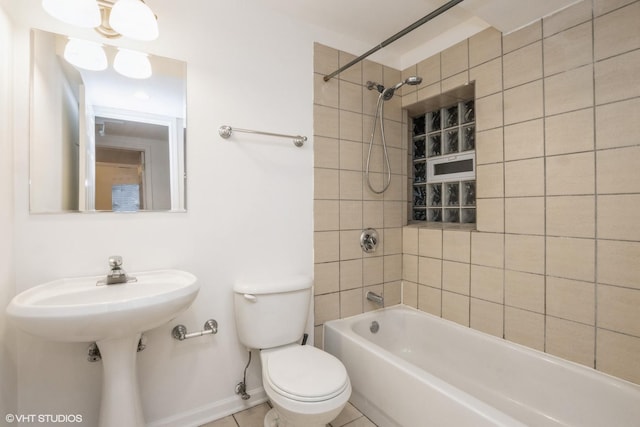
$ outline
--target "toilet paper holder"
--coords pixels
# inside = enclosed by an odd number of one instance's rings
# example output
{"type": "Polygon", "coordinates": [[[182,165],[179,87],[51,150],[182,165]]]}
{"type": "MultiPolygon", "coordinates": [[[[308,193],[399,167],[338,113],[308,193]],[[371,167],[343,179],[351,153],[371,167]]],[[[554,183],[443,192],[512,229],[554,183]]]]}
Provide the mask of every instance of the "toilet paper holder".
{"type": "Polygon", "coordinates": [[[213,319],[210,319],[205,322],[203,330],[195,332],[189,333],[187,332],[187,328],[181,324],[174,327],[171,334],[173,338],[180,341],[205,335],[217,334],[218,330],[218,325],[217,321],[213,319]]]}

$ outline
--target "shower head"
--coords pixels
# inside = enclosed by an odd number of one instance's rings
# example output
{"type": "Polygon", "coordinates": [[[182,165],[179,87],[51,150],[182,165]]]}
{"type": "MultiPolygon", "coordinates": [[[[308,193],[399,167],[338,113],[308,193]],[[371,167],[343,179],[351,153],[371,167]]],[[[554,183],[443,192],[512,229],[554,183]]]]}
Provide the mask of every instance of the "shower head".
{"type": "Polygon", "coordinates": [[[402,86],[406,84],[412,86],[420,84],[422,82],[422,78],[418,76],[410,76],[405,80],[401,82],[400,82],[394,86],[394,90],[398,89],[402,86]]]}
{"type": "Polygon", "coordinates": [[[393,96],[396,90],[403,86],[403,85],[407,84],[412,86],[420,84],[422,82],[422,78],[418,76],[410,76],[405,80],[400,82],[394,86],[389,88],[385,89],[382,95],[385,101],[390,100],[393,96]]]}

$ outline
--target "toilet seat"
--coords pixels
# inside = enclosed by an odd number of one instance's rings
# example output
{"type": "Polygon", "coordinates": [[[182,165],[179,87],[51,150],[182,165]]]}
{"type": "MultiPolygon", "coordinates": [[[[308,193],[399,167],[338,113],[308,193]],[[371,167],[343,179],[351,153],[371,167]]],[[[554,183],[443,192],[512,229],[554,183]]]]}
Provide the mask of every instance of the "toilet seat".
{"type": "Polygon", "coordinates": [[[337,358],[330,354],[311,346],[294,345],[279,349],[268,350],[263,365],[263,376],[273,391],[289,399],[302,402],[317,402],[329,400],[344,392],[349,385],[349,381],[345,367],[337,358]]]}

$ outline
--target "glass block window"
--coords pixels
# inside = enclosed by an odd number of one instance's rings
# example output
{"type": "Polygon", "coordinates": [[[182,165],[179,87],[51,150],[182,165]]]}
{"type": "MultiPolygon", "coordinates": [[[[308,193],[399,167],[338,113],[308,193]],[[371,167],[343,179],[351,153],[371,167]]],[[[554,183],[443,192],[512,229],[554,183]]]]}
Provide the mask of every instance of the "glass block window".
{"type": "Polygon", "coordinates": [[[475,102],[471,99],[443,107],[411,118],[412,134],[412,196],[411,221],[421,221],[456,223],[476,223],[475,142],[475,102]]]}

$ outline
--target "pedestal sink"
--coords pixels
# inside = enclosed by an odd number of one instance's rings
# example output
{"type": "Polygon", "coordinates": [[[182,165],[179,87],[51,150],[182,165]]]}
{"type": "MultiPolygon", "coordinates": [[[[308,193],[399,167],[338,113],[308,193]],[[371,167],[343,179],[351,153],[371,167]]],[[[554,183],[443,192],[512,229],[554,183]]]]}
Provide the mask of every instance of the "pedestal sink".
{"type": "Polygon", "coordinates": [[[121,284],[105,285],[103,276],[62,279],[46,283],[27,290],[16,296],[7,307],[7,315],[23,331],[52,341],[75,342],[96,342],[101,353],[104,372],[99,427],[144,426],[144,422],[136,376],[136,356],[138,343],[142,333],[166,323],[188,308],[197,296],[199,285],[195,276],[187,272],[176,270],[159,270],[130,274],[136,280],[121,284]]]}

